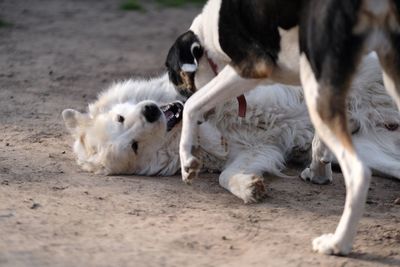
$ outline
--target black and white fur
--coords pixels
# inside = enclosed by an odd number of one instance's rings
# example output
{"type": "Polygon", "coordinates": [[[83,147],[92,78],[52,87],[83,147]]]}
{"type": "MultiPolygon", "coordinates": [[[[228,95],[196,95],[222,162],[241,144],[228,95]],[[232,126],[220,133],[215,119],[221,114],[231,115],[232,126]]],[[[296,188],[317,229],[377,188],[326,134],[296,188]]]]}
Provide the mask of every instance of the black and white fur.
{"type": "MultiPolygon", "coordinates": [[[[324,155],[324,163],[328,163],[331,157],[325,146],[329,148],[338,160],[345,178],[346,188],[346,201],[343,214],[335,233],[323,235],[313,241],[313,250],[327,254],[348,254],[351,250],[358,222],[362,214],[370,180],[371,172],[361,159],[354,147],[348,129],[345,110],[346,98],[352,77],[362,56],[367,51],[376,50],[382,66],[386,89],[400,108],[400,0],[297,0],[210,0],[205,6],[202,13],[194,20],[189,32],[179,38],[171,49],[167,59],[167,66],[171,80],[184,95],[189,95],[199,88],[186,103],[184,113],[180,152],[182,175],[184,181],[189,182],[197,175],[201,163],[192,153],[197,146],[195,136],[201,116],[213,108],[219,103],[248,91],[261,83],[297,83],[299,75],[305,91],[305,96],[311,119],[316,129],[313,154],[324,155]],[[221,69],[216,78],[212,77],[204,55],[210,57],[221,69]]],[[[301,175],[305,178],[318,181],[328,180],[325,172],[327,168],[322,168],[320,164],[313,164],[301,175]]]]}

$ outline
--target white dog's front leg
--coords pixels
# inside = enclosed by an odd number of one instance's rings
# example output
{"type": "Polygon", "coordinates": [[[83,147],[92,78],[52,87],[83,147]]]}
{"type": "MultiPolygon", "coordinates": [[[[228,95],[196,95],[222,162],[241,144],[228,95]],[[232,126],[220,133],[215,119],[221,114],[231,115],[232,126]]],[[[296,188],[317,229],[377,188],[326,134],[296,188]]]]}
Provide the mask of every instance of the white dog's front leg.
{"type": "Polygon", "coordinates": [[[324,145],[322,141],[316,133],[312,142],[312,160],[310,166],[303,171],[300,176],[303,180],[307,181],[311,181],[312,183],[319,184],[327,184],[332,182],[332,168],[331,170],[332,155],[329,149],[324,145]]]}
{"type": "Polygon", "coordinates": [[[197,148],[197,144],[193,141],[197,133],[197,125],[200,117],[207,111],[215,107],[217,104],[237,96],[254,88],[260,81],[259,79],[245,79],[239,76],[235,70],[231,66],[227,65],[216,77],[187,100],[183,113],[182,134],[180,144],[180,153],[182,178],[186,183],[190,183],[193,178],[196,177],[201,167],[200,161],[193,155],[193,151],[197,148]]]}

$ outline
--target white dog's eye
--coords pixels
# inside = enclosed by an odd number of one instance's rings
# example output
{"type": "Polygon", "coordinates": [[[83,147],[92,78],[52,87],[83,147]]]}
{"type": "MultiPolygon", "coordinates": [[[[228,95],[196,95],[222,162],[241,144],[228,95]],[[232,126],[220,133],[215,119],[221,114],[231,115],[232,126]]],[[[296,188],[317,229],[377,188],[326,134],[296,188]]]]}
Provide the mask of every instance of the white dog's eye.
{"type": "Polygon", "coordinates": [[[135,154],[137,154],[138,146],[138,142],[134,140],[132,143],[131,147],[135,154]]]}
{"type": "Polygon", "coordinates": [[[399,128],[399,124],[395,123],[385,123],[385,128],[390,131],[395,131],[399,128]]]}
{"type": "Polygon", "coordinates": [[[124,122],[125,118],[123,116],[119,115],[117,115],[117,122],[122,123],[124,122]]]}

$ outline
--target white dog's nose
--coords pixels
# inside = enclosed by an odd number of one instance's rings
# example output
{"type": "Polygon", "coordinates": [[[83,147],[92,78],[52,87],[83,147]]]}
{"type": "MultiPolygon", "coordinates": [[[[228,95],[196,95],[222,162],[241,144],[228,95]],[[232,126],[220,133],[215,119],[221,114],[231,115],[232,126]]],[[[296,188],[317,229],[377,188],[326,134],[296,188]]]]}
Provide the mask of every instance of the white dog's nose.
{"type": "Polygon", "coordinates": [[[143,107],[142,113],[148,122],[152,123],[156,121],[160,118],[161,114],[161,112],[157,105],[155,104],[148,104],[143,107]]]}

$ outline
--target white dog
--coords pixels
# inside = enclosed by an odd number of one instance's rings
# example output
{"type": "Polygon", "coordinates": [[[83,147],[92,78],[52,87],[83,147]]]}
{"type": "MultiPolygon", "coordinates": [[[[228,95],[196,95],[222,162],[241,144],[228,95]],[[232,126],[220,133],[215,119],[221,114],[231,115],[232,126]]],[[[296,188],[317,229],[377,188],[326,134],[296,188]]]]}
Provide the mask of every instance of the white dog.
{"type": "MultiPolygon", "coordinates": [[[[166,75],[159,78],[150,80],[131,80],[114,84],[107,90],[100,94],[98,100],[89,105],[88,114],[69,109],[64,110],[62,114],[66,125],[74,139],[74,150],[79,165],[87,171],[106,174],[119,174],[158,175],[163,176],[176,174],[180,171],[179,148],[182,108],[181,99],[166,75]]],[[[258,87],[246,95],[248,106],[246,118],[238,118],[237,113],[237,104],[234,99],[219,106],[207,115],[207,120],[199,126],[199,149],[193,152],[203,161],[203,170],[221,171],[219,179],[221,185],[246,203],[258,201],[264,194],[263,172],[282,176],[286,161],[293,159],[306,163],[309,159],[309,153],[314,133],[305,105],[301,88],[277,85],[272,88],[258,87]]],[[[354,93],[347,104],[353,138],[357,149],[369,166],[379,174],[400,178],[400,117],[395,105],[385,92],[378,63],[374,56],[366,59],[353,84],[354,93]]],[[[330,169],[320,162],[324,160],[323,155],[315,155],[313,165],[320,165],[324,176],[332,177],[330,169]]]]}

